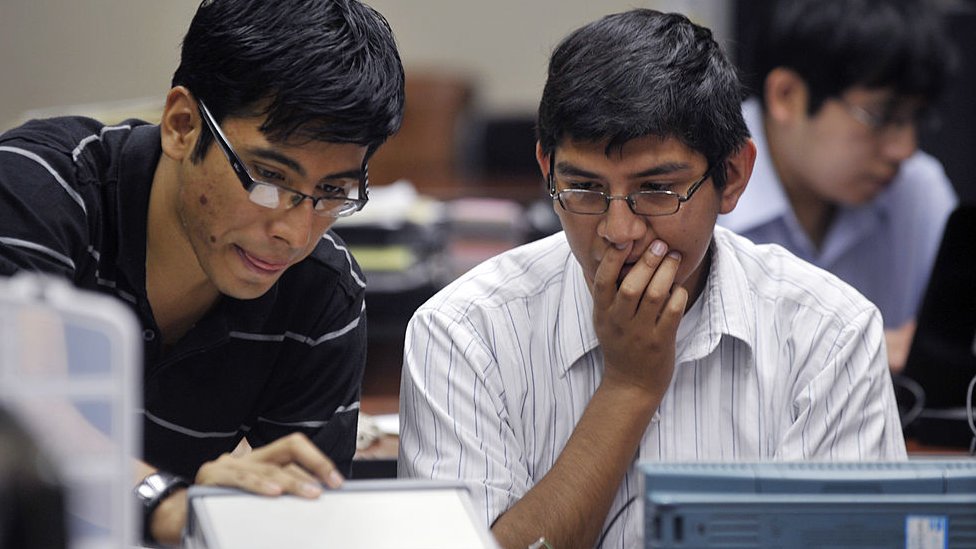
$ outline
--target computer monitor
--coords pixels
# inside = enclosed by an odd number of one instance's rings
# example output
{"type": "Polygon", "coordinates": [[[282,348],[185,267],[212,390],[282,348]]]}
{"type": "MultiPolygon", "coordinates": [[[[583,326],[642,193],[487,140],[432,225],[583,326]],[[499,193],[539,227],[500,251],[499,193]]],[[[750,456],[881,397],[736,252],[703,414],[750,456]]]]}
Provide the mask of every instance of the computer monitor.
{"type": "Polygon", "coordinates": [[[973,409],[967,407],[967,395],[973,391],[973,381],[976,377],[976,205],[958,206],[948,219],[930,279],[917,316],[917,327],[902,375],[894,378],[906,436],[929,445],[969,448],[976,433],[971,429],[973,409]]]}
{"type": "Polygon", "coordinates": [[[959,459],[887,462],[641,463],[644,500],[644,548],[731,547],[741,548],[762,547],[855,547],[913,548],[976,547],[976,461],[959,459]]]}

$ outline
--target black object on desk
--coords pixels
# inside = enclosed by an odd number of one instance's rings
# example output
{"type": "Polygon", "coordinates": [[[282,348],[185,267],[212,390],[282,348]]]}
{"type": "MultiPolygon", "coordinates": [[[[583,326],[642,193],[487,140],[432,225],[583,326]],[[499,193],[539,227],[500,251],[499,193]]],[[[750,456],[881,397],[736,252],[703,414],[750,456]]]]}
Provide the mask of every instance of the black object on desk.
{"type": "Polygon", "coordinates": [[[976,376],[976,205],[961,205],[953,212],[947,222],[942,241],[917,318],[917,328],[902,376],[895,376],[899,405],[902,410],[906,436],[927,445],[968,448],[976,435],[971,428],[973,410],[967,408],[967,392],[973,391],[972,383],[976,376]]]}

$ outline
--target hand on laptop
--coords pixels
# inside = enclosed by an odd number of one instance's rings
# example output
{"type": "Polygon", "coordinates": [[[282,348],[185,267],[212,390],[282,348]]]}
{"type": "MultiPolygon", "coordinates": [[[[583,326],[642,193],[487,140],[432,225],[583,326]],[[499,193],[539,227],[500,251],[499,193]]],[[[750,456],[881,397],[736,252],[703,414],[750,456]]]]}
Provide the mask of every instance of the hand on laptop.
{"type": "Polygon", "coordinates": [[[204,464],[198,471],[194,484],[236,487],[258,494],[270,496],[289,494],[314,498],[321,494],[321,482],[334,489],[341,486],[343,478],[331,460],[327,457],[303,434],[294,433],[242,455],[225,454],[213,461],[204,464]]]}
{"type": "MultiPolygon", "coordinates": [[[[249,452],[226,453],[200,467],[193,484],[232,487],[267,496],[290,494],[307,498],[317,498],[322,492],[321,483],[331,488],[339,488],[344,480],[332,461],[327,457],[303,434],[295,433],[249,452]]],[[[152,516],[152,533],[154,538],[164,543],[179,543],[187,515],[186,490],[179,490],[161,503],[152,516]]]]}

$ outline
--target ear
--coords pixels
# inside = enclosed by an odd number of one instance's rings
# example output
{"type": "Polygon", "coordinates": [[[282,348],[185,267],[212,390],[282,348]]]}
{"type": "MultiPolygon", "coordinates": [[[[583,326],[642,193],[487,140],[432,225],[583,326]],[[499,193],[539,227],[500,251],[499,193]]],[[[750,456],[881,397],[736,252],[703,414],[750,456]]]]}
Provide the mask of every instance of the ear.
{"type": "Polygon", "coordinates": [[[537,140],[536,145],[536,159],[542,175],[544,180],[548,178],[549,164],[549,156],[545,154],[540,144],[537,140]]]}
{"type": "Polygon", "coordinates": [[[805,82],[799,74],[788,68],[778,67],[769,72],[764,82],[765,113],[774,123],[783,124],[789,124],[798,118],[806,118],[809,101],[809,91],[805,82]]]}
{"type": "Polygon", "coordinates": [[[191,92],[183,86],[176,86],[168,92],[160,123],[162,151],[170,158],[179,161],[190,157],[200,134],[202,122],[199,115],[196,102],[191,92]]]}
{"type": "Polygon", "coordinates": [[[721,190],[720,213],[724,214],[730,212],[736,207],[738,199],[745,190],[752,173],[757,153],[756,146],[750,138],[726,160],[726,186],[721,190]]]}

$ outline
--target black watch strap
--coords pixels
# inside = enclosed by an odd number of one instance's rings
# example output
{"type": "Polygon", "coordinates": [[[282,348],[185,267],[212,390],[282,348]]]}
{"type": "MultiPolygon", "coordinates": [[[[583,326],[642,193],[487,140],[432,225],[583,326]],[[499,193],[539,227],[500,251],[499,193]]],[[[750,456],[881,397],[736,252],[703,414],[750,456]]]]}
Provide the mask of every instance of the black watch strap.
{"type": "Polygon", "coordinates": [[[177,489],[189,487],[189,483],[182,477],[163,471],[157,471],[144,478],[134,490],[142,511],[142,538],[144,543],[151,546],[157,543],[150,533],[151,519],[152,514],[162,501],[177,489]]]}

